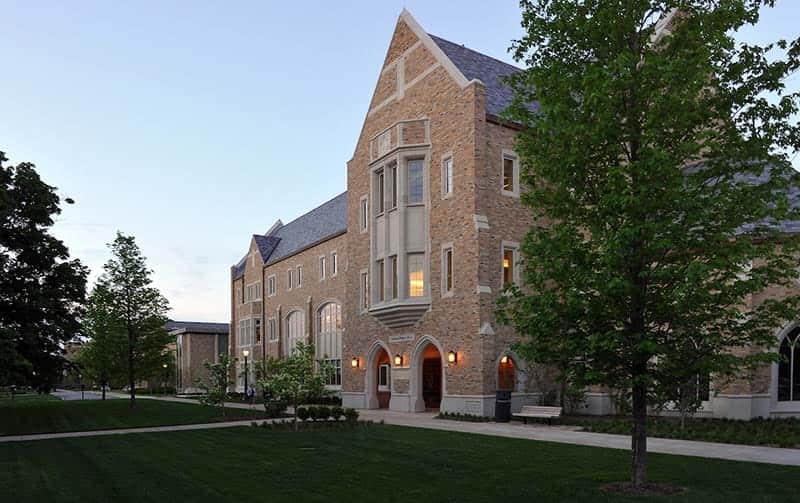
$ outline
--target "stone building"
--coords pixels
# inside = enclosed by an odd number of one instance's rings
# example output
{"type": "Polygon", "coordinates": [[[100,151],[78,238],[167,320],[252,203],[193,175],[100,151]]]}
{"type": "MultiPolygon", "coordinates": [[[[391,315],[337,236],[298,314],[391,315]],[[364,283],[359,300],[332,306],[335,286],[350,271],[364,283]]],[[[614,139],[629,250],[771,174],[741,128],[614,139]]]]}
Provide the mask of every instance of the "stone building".
{"type": "Polygon", "coordinates": [[[165,328],[175,339],[173,352],[176,360],[175,373],[175,386],[176,394],[189,394],[201,392],[196,380],[206,378],[208,373],[203,364],[207,361],[215,363],[219,361],[219,356],[227,353],[229,328],[227,323],[168,321],[165,328]]]}
{"type": "MultiPolygon", "coordinates": [[[[514,150],[515,127],[498,117],[513,97],[503,78],[519,69],[473,50],[427,33],[405,9],[397,21],[355,150],[347,166],[347,191],[289,224],[278,222],[264,234],[252,236],[247,254],[231,270],[231,352],[241,360],[244,350],[257,357],[286,355],[299,340],[316,343],[319,358],[329,359],[338,370],[328,385],[340,392],[344,406],[416,412],[431,409],[493,416],[496,390],[512,390],[512,410],[539,400],[538,378],[510,348],[518,338],[512,330],[495,322],[495,303],[505,283],[519,281],[519,245],[527,229],[536,222],[520,200],[519,160],[514,150]]],[[[777,414],[777,378],[788,372],[774,366],[775,377],[763,387],[743,386],[709,397],[707,412],[732,418],[777,414]],[[754,406],[759,396],[773,402],[773,406],[754,406]]],[[[795,401],[779,410],[800,411],[800,344],[794,335],[788,352],[796,351],[797,371],[790,366],[785,382],[793,382],[795,401]]],[[[595,388],[586,395],[586,413],[610,413],[610,393],[595,388]]],[[[784,334],[796,334],[792,325],[784,334]]]]}

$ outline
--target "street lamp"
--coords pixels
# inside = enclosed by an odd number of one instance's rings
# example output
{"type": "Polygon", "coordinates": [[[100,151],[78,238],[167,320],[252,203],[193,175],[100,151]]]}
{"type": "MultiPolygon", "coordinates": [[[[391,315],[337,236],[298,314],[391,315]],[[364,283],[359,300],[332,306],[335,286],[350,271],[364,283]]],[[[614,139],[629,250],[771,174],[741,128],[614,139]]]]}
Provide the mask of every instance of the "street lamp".
{"type": "Polygon", "coordinates": [[[243,353],[244,359],[244,390],[246,396],[248,392],[248,362],[249,350],[245,350],[241,353],[243,353]]]}
{"type": "Polygon", "coordinates": [[[168,378],[168,364],[164,362],[162,366],[164,370],[164,381],[163,395],[166,396],[166,386],[168,378]]]}
{"type": "Polygon", "coordinates": [[[84,385],[82,379],[82,373],[79,373],[78,378],[79,376],[79,382],[81,390],[81,400],[84,400],[84,385]]]}

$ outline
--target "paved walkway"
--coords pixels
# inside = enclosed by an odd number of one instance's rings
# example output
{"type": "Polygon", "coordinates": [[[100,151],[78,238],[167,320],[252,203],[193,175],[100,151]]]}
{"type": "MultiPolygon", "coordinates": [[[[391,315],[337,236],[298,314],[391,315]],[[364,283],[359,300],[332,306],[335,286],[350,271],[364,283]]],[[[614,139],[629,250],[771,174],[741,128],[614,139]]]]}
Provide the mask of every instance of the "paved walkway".
{"type": "MultiPolygon", "coordinates": [[[[626,436],[577,431],[569,426],[526,425],[518,423],[476,423],[436,419],[434,413],[403,413],[384,410],[360,410],[360,417],[367,420],[380,421],[394,425],[543,441],[628,450],[630,449],[630,437],[626,436]]],[[[774,464],[800,466],[800,449],[792,449],[655,438],[650,437],[648,441],[648,452],[774,464]]],[[[150,432],[177,431],[248,426],[251,420],[217,423],[93,431],[0,437],[0,443],[5,442],[150,432]]],[[[141,398],[187,403],[198,403],[194,399],[142,395],[141,398]]],[[[225,407],[240,408],[250,408],[248,404],[227,402],[225,407]]],[[[126,397],[122,394],[108,393],[117,397],[126,397]]]]}
{"type": "MultiPolygon", "coordinates": [[[[50,394],[63,400],[71,401],[76,400],[99,400],[103,398],[101,392],[87,391],[83,391],[83,397],[81,391],[67,390],[63,389],[59,389],[50,393],[50,394]]],[[[107,391],[107,397],[109,394],[107,391]]]]}

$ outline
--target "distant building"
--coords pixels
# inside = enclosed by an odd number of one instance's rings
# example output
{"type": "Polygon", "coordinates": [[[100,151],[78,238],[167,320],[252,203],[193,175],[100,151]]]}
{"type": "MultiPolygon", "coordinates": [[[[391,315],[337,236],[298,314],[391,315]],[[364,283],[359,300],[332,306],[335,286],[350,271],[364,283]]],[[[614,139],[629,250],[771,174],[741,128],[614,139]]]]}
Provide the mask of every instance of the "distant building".
{"type": "Polygon", "coordinates": [[[229,325],[225,323],[170,321],[165,325],[170,334],[175,337],[176,373],[175,380],[176,394],[201,392],[196,380],[207,377],[207,372],[203,365],[204,361],[218,362],[220,354],[228,354],[228,343],[229,325]]]}

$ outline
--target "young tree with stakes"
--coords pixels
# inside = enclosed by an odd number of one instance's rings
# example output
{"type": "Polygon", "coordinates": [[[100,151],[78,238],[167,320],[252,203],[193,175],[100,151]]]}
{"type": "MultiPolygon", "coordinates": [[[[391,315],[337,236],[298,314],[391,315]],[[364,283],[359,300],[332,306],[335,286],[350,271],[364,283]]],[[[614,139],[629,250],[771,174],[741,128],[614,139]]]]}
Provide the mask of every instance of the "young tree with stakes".
{"type": "Polygon", "coordinates": [[[641,490],[646,484],[647,407],[699,374],[724,379],[772,361],[775,330],[796,316],[798,297],[770,298],[751,308],[747,299],[771,285],[793,287],[797,279],[797,236],[781,232],[781,222],[799,219],[787,196],[796,179],[788,154],[800,147],[800,130],[797,125],[798,94],[786,92],[785,79],[800,67],[798,40],[762,47],[735,42],[736,29],[758,21],[762,0],[633,0],[622,2],[555,0],[522,0],[524,36],[513,45],[515,57],[528,68],[510,79],[516,100],[506,116],[522,127],[515,144],[522,164],[523,199],[537,219],[521,246],[523,265],[522,283],[500,299],[498,315],[525,336],[518,350],[534,361],[546,363],[570,357],[569,380],[581,386],[597,384],[630,391],[632,410],[632,486],[641,490]]]}

